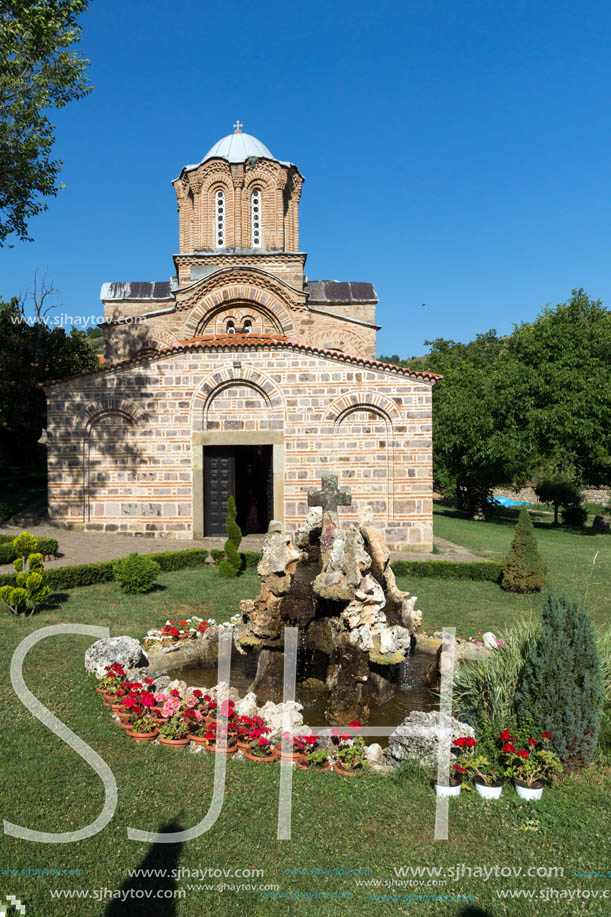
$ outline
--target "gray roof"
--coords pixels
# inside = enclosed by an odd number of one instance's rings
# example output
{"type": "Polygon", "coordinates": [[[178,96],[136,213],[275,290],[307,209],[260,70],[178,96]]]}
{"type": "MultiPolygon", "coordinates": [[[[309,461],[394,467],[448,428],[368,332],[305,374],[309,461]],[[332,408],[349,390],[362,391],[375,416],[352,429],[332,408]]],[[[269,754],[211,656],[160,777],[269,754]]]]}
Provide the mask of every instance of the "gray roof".
{"type": "Polygon", "coordinates": [[[111,282],[102,284],[100,295],[100,299],[104,301],[137,300],[151,301],[170,300],[170,281],[163,281],[128,282],[111,282]]]}
{"type": "Polygon", "coordinates": [[[310,281],[304,285],[304,291],[309,294],[309,303],[342,304],[377,303],[378,297],[374,285],[366,282],[358,282],[327,280],[321,281],[310,281]]]}
{"type": "Polygon", "coordinates": [[[184,167],[183,171],[192,171],[208,160],[215,158],[225,159],[228,163],[241,163],[251,158],[259,159],[260,158],[271,160],[290,167],[292,163],[278,160],[262,142],[252,135],[239,131],[222,138],[214,144],[199,163],[189,164],[184,167]]]}

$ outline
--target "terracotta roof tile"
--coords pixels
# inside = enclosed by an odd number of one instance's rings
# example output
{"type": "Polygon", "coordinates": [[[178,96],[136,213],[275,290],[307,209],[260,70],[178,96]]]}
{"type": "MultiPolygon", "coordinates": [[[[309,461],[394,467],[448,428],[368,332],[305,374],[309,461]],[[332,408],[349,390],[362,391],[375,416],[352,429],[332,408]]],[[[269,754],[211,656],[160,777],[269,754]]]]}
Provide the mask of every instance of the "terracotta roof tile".
{"type": "MultiPolygon", "coordinates": [[[[419,378],[434,382],[444,377],[438,374],[415,370],[331,349],[325,349],[308,345],[282,335],[228,334],[223,335],[209,335],[194,337],[158,351],[156,354],[147,353],[114,364],[106,363],[96,371],[71,377],[71,379],[103,372],[111,372],[147,360],[165,357],[173,354],[201,350],[248,350],[274,348],[330,357],[341,362],[388,371],[407,376],[419,378]]],[[[44,388],[70,380],[65,379],[49,381],[40,386],[44,388]]]]}

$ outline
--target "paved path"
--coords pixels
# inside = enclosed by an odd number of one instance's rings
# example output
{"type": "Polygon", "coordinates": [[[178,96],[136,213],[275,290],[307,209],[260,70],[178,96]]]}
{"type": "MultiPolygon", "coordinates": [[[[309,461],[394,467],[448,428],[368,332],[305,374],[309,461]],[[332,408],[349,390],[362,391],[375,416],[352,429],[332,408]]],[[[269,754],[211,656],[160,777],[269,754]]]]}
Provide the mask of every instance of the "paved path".
{"type": "MultiPolygon", "coordinates": [[[[206,538],[199,540],[185,540],[78,531],[54,527],[47,523],[26,525],[0,524],[0,534],[17,535],[25,529],[37,537],[51,537],[58,540],[60,556],[44,564],[46,569],[54,569],[58,567],[117,559],[135,551],[142,553],[155,553],[193,548],[222,548],[225,538],[206,538]]],[[[435,544],[442,553],[392,552],[392,559],[468,562],[482,559],[447,541],[435,538],[435,544]]],[[[261,551],[264,535],[248,535],[242,538],[241,550],[261,551]]],[[[0,565],[0,574],[13,572],[13,565],[0,565]]]]}
{"type": "MultiPolygon", "coordinates": [[[[142,553],[157,553],[195,548],[213,549],[223,547],[226,538],[204,538],[200,540],[189,540],[71,530],[52,526],[47,519],[45,501],[40,501],[5,523],[0,523],[0,534],[16,536],[25,530],[36,536],[56,538],[59,544],[60,555],[55,559],[44,564],[47,569],[117,559],[135,551],[142,553]]],[[[444,539],[435,537],[434,542],[439,553],[401,552],[391,552],[392,559],[468,562],[486,560],[469,552],[464,548],[444,539]]],[[[241,540],[241,550],[261,551],[264,535],[247,535],[241,540]]],[[[13,572],[13,565],[0,565],[0,574],[13,572]]]]}

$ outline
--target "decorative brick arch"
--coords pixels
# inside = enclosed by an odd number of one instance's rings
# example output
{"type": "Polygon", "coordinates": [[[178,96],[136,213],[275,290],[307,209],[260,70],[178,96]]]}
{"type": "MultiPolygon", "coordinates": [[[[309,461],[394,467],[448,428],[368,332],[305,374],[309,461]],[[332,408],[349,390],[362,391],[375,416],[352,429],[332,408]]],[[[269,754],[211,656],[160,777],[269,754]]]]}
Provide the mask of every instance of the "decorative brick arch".
{"type": "Polygon", "coordinates": [[[191,428],[194,432],[200,432],[206,428],[207,417],[210,406],[216,397],[226,389],[235,386],[243,386],[253,389],[263,398],[271,413],[275,414],[284,421],[284,401],[279,391],[272,381],[264,374],[249,367],[238,368],[228,367],[218,370],[208,376],[200,385],[194,394],[191,403],[191,415],[192,419],[191,428]]]}
{"type": "MultiPolygon", "coordinates": [[[[394,438],[393,423],[401,419],[400,411],[395,403],[380,393],[369,391],[347,392],[332,403],[325,413],[324,422],[333,428],[332,451],[334,468],[342,469],[341,458],[345,458],[346,449],[342,442],[343,432],[352,415],[363,414],[374,415],[373,426],[383,424],[383,441],[374,429],[369,433],[361,430],[359,442],[371,443],[377,453],[376,458],[382,459],[370,470],[373,476],[369,483],[371,490],[378,489],[378,494],[373,494],[369,501],[373,505],[375,514],[384,525],[393,521],[394,465],[394,438]],[[376,510],[376,495],[384,505],[384,509],[376,510]],[[375,479],[376,473],[382,473],[382,477],[375,479]]],[[[350,484],[350,479],[340,479],[340,483],[350,484]]]]}
{"type": "Polygon", "coordinates": [[[370,391],[356,391],[345,393],[334,401],[327,409],[324,418],[325,423],[337,423],[344,415],[355,410],[371,410],[384,416],[390,424],[401,420],[401,414],[397,405],[383,394],[370,391]]]}
{"type": "Polygon", "coordinates": [[[75,427],[75,433],[83,437],[87,436],[95,422],[103,416],[114,413],[119,414],[134,425],[143,417],[143,411],[136,403],[128,399],[118,397],[108,396],[89,403],[77,416],[75,427]]]}
{"type": "Polygon", "coordinates": [[[201,334],[206,325],[215,318],[217,314],[239,304],[264,315],[270,320],[280,335],[292,336],[295,332],[295,326],[289,308],[276,294],[251,284],[243,283],[227,283],[206,294],[190,312],[183,326],[182,336],[185,340],[201,334]]]}

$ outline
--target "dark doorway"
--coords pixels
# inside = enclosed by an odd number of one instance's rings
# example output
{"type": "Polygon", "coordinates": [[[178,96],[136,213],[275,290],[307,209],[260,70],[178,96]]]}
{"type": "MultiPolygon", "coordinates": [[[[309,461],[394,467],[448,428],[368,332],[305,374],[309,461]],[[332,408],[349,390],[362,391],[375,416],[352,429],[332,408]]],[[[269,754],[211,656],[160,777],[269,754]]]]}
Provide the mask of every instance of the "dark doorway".
{"type": "Polygon", "coordinates": [[[217,447],[204,447],[204,532],[206,536],[225,536],[226,529],[227,499],[232,495],[236,502],[238,523],[244,535],[265,533],[273,514],[273,496],[272,445],[257,445],[253,446],[217,447]]]}

